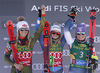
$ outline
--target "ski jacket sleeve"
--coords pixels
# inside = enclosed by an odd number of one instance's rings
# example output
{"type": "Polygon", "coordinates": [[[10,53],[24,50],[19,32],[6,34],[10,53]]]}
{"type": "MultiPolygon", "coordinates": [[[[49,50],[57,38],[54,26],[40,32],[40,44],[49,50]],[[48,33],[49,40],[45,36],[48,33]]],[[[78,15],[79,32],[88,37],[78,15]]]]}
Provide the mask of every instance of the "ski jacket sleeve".
{"type": "Polygon", "coordinates": [[[67,42],[71,49],[72,45],[73,41],[74,43],[74,40],[71,35],[70,31],[73,24],[73,21],[70,19],[68,19],[65,24],[64,29],[64,35],[67,42]]]}
{"type": "Polygon", "coordinates": [[[42,48],[42,51],[44,51],[44,41],[43,34],[41,34],[39,38],[39,42],[42,48]]]}
{"type": "Polygon", "coordinates": [[[33,36],[31,42],[31,46],[33,49],[34,45],[40,36],[44,28],[45,22],[45,14],[42,14],[41,16],[41,20],[40,25],[38,29],[33,36]]]}
{"type": "Polygon", "coordinates": [[[5,53],[4,58],[5,62],[6,62],[11,65],[13,66],[15,62],[10,59],[11,51],[12,53],[11,45],[8,43],[7,42],[5,53]]]}
{"type": "MultiPolygon", "coordinates": [[[[41,46],[42,48],[42,52],[44,49],[44,44],[43,33],[42,33],[39,38],[40,39],[38,39],[41,46]]],[[[39,16],[37,21],[36,28],[36,32],[39,27],[41,19],[39,16]]]]}
{"type": "Polygon", "coordinates": [[[62,46],[63,48],[66,42],[66,38],[65,40],[64,34],[61,39],[62,46]]]}

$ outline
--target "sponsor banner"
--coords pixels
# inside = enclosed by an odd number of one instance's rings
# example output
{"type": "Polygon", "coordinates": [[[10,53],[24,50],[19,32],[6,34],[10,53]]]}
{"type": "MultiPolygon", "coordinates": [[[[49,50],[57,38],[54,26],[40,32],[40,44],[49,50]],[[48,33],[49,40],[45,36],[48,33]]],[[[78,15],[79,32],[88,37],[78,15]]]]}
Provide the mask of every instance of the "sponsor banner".
{"type": "MultiPolygon", "coordinates": [[[[41,70],[42,71],[44,69],[43,66],[45,64],[41,63],[33,63],[32,65],[32,69],[36,71],[41,70]]],[[[11,69],[13,67],[10,65],[4,65],[4,69],[11,69]]],[[[65,69],[69,69],[70,65],[63,65],[64,70],[65,69]]],[[[98,70],[96,71],[100,70],[100,64],[98,64],[98,66],[96,70],[98,70]]]]}
{"type": "MultiPolygon", "coordinates": [[[[84,11],[89,12],[90,12],[91,9],[94,9],[98,12],[100,12],[100,7],[90,6],[75,6],[77,5],[73,6],[75,5],[70,6],[66,5],[46,5],[46,11],[53,11],[57,12],[55,11],[60,12],[68,12],[71,8],[76,7],[77,7],[78,12],[84,12],[82,11],[86,12],[84,11]]],[[[31,9],[31,11],[39,11],[37,10],[41,8],[40,7],[36,5],[33,5],[31,9]]]]}

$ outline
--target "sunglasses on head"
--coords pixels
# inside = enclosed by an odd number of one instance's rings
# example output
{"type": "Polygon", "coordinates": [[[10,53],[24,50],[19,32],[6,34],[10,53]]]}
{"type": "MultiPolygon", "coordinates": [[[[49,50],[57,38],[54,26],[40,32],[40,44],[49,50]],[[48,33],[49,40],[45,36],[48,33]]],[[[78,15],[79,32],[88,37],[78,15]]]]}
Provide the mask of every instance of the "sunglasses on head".
{"type": "Polygon", "coordinates": [[[30,30],[26,28],[22,28],[22,29],[19,30],[21,31],[26,31],[30,30]]]}
{"type": "Polygon", "coordinates": [[[60,35],[60,32],[58,32],[52,31],[52,34],[60,35]]]}
{"type": "Polygon", "coordinates": [[[79,34],[85,35],[85,32],[77,32],[77,35],[81,35],[79,34]]]}

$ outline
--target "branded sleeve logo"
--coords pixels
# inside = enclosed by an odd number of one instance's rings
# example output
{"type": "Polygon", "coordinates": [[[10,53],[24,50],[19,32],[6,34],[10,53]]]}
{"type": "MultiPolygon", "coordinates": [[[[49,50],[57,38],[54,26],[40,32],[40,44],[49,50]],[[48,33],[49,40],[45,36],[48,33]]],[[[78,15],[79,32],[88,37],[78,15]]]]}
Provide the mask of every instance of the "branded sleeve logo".
{"type": "Polygon", "coordinates": [[[6,48],[9,50],[11,50],[11,48],[9,44],[7,42],[6,48]]]}

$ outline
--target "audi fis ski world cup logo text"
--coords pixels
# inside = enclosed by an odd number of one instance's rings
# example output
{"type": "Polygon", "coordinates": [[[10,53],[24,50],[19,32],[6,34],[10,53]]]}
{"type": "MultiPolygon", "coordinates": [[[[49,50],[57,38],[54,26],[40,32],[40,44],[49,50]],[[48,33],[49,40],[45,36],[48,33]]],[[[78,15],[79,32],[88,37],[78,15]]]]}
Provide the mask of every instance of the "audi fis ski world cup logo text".
{"type": "MultiPolygon", "coordinates": [[[[52,11],[65,12],[70,11],[68,10],[74,7],[77,7],[78,12],[88,11],[86,12],[88,12],[92,9],[94,9],[98,12],[100,12],[100,8],[93,6],[76,6],[72,5],[74,6],[62,5],[58,5],[50,6],[52,5],[47,5],[46,7],[46,11],[52,11]]],[[[39,11],[37,10],[41,8],[40,7],[35,5],[33,5],[31,9],[31,11],[39,11]]]]}

